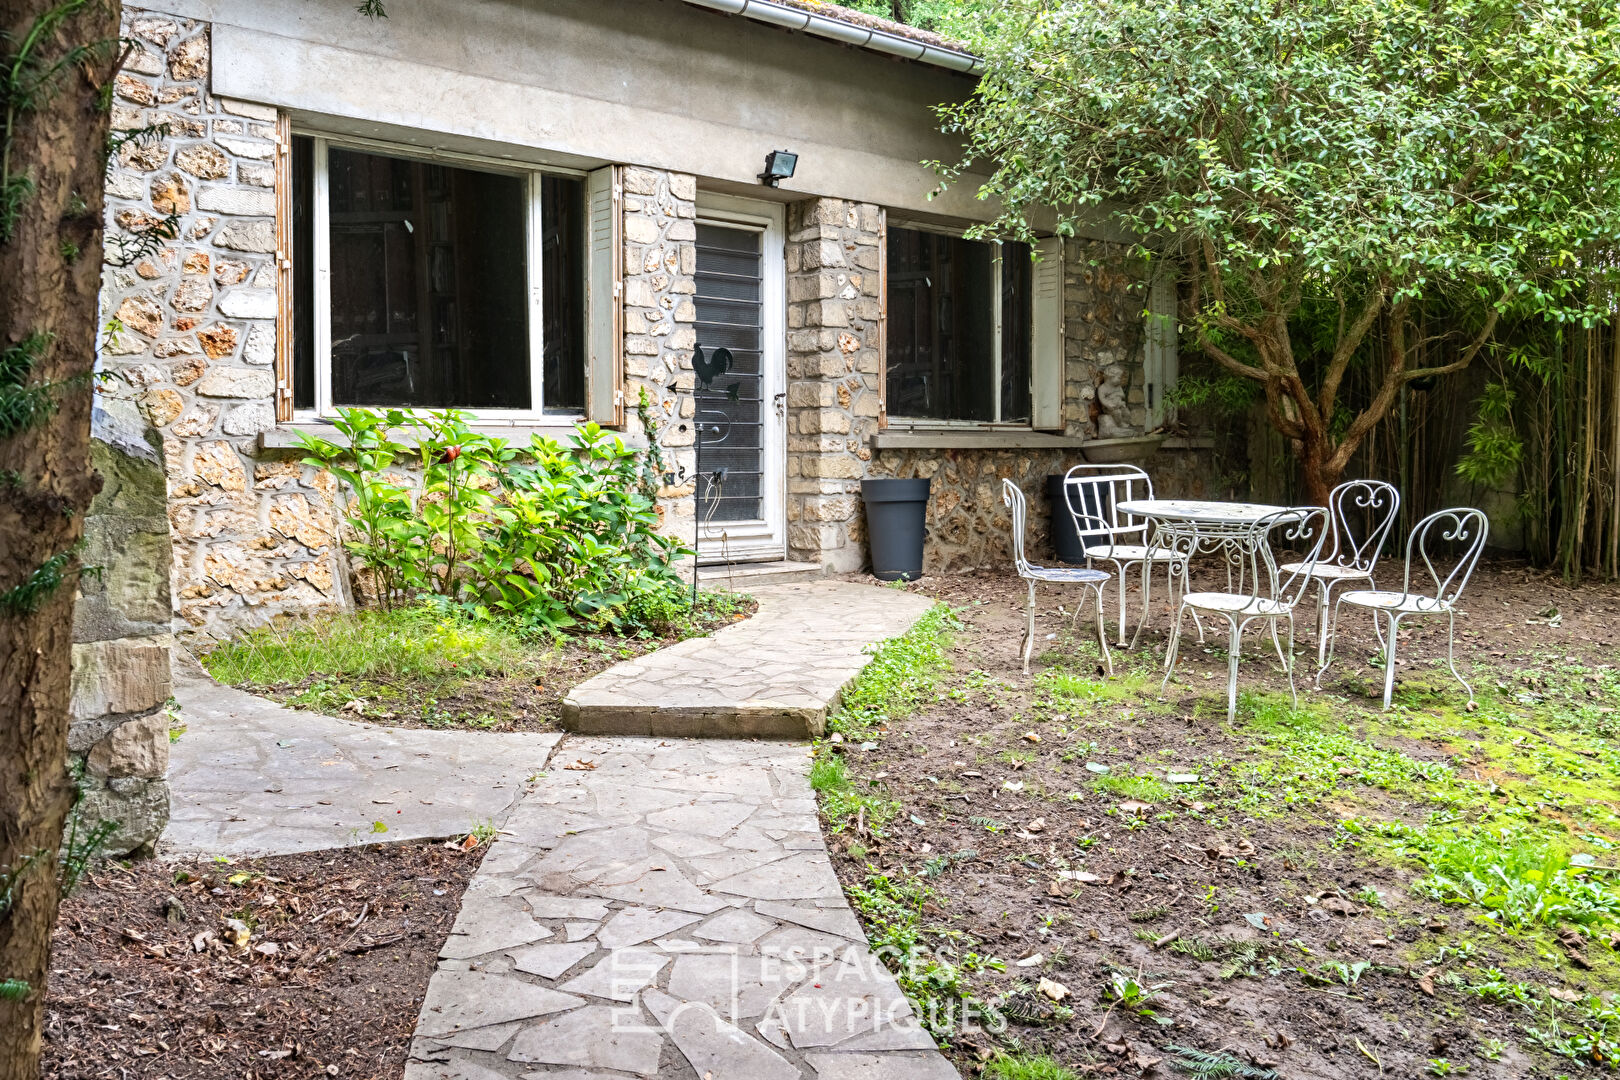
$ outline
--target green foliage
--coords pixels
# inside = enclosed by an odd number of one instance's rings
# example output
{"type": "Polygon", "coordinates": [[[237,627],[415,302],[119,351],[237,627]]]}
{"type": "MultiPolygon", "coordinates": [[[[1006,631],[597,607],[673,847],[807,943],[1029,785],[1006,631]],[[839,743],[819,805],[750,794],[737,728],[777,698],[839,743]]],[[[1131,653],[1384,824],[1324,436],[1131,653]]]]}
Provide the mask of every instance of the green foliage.
{"type": "Polygon", "coordinates": [[[1425,865],[1430,874],[1412,884],[1412,892],[1441,902],[1479,909],[1503,925],[1517,928],[1534,924],[1606,927],[1620,924],[1620,892],[1602,876],[1591,871],[1592,856],[1576,855],[1546,836],[1523,827],[1505,826],[1499,828],[1413,827],[1390,822],[1374,831],[1399,843],[1399,852],[1425,865]]]}
{"type": "Polygon", "coordinates": [[[0,980],[0,1000],[13,1001],[20,1001],[26,998],[31,991],[30,984],[24,981],[10,978],[0,980]]]}
{"type": "Polygon", "coordinates": [[[1079,1074],[1046,1055],[1004,1054],[991,1059],[985,1066],[983,1075],[994,1080],[1079,1080],[1079,1074]]]}
{"type": "Polygon", "coordinates": [[[1467,451],[1460,457],[1456,466],[1457,473],[1472,484],[1489,488],[1504,487],[1517,479],[1525,448],[1513,427],[1513,407],[1517,392],[1504,380],[1495,380],[1486,384],[1476,404],[1477,418],[1467,432],[1467,451]]]}
{"type": "Polygon", "coordinates": [[[1166,405],[1192,408],[1207,407],[1220,416],[1234,416],[1246,413],[1260,396],[1259,388],[1254,381],[1221,374],[1206,376],[1182,374],[1165,396],[1166,405]]]}
{"type": "Polygon", "coordinates": [[[1223,1080],[1227,1078],[1239,1078],[1243,1080],[1277,1080],[1278,1075],[1273,1069],[1249,1064],[1223,1051],[1212,1052],[1176,1044],[1169,1044],[1164,1048],[1167,1054],[1171,1055],[1169,1063],[1178,1071],[1203,1080],[1223,1080]]]}
{"type": "Polygon", "coordinates": [[[852,0],[846,6],[854,10],[892,20],[971,44],[994,25],[1004,6],[995,0],[852,0]]]}
{"type": "Polygon", "coordinates": [[[50,557],[30,574],[26,581],[5,591],[0,591],[0,615],[21,616],[34,613],[56,590],[70,574],[70,568],[79,551],[76,547],[50,557]]]}
{"type": "Polygon", "coordinates": [[[935,163],[947,184],[990,173],[976,192],[1002,210],[979,234],[1033,239],[1035,222],[1055,206],[1059,235],[1096,235],[1100,225],[1134,238],[1113,255],[1152,266],[1170,260],[1186,282],[1183,324],[1200,348],[1231,374],[1263,385],[1272,427],[1300,444],[1307,486],[1321,498],[1409,380],[1461,369],[1481,351],[1505,313],[1591,322],[1608,314],[1604,289],[1617,264],[1606,253],[1620,235],[1620,80],[1613,79],[1620,10],[1602,0],[1469,0],[1438,5],[1409,0],[1204,0],[1193,5],[1124,0],[1103,4],[1008,0],[991,30],[975,43],[986,71],[969,100],[939,109],[946,130],[966,145],[959,163],[935,163]],[[1461,345],[1428,362],[1414,303],[1448,303],[1458,314],[1445,329],[1461,345]],[[1368,383],[1359,414],[1346,409],[1340,390],[1368,383]],[[1387,350],[1362,348],[1375,326],[1385,328],[1387,350]],[[1345,379],[1353,362],[1367,367],[1366,380],[1345,379]]]}
{"type": "Polygon", "coordinates": [[[845,689],[837,709],[829,719],[829,729],[851,737],[859,737],[892,718],[906,714],[933,692],[940,676],[948,668],[945,653],[949,634],[962,625],[948,606],[940,604],[931,609],[903,635],[880,645],[857,679],[845,689]]]}
{"type": "Polygon", "coordinates": [[[849,898],[866,923],[872,951],[893,973],[923,1026],[942,1043],[978,1023],[997,1031],[1005,1024],[999,1015],[972,992],[966,977],[981,970],[1003,970],[1002,961],[987,958],[965,947],[975,943],[964,935],[923,921],[927,908],[937,907],[935,894],[920,880],[900,878],[870,870],[864,883],[847,887],[849,898]]]}
{"type": "Polygon", "coordinates": [[[529,626],[550,631],[579,624],[637,631],[669,615],[679,583],[672,563],[686,549],[658,532],[654,501],[643,492],[638,454],[594,424],[581,425],[566,445],[536,434],[522,451],[469,428],[470,415],[452,409],[420,416],[348,408],[336,423],[346,446],[303,435],[309,463],[327,468],[344,482],[352,497],[345,514],[353,536],[345,544],[359,566],[371,574],[373,594],[385,609],[424,594],[483,618],[500,611],[529,626]],[[393,437],[400,427],[412,428],[414,447],[393,437]],[[405,474],[401,463],[414,458],[415,477],[405,474]]]}
{"type": "Polygon", "coordinates": [[[48,420],[56,412],[56,401],[51,383],[29,383],[33,370],[44,359],[52,340],[52,334],[36,330],[15,344],[0,350],[0,439],[9,439],[48,420]]]}
{"type": "Polygon", "coordinates": [[[63,25],[99,0],[66,0],[40,13],[19,37],[0,32],[0,118],[5,126],[0,131],[0,245],[13,237],[24,204],[36,188],[30,176],[13,170],[12,140],[20,114],[41,110],[60,92],[66,76],[78,67],[110,56],[114,40],[70,46],[55,57],[45,55],[63,25]]]}
{"type": "Polygon", "coordinates": [[[290,624],[269,623],[247,631],[211,649],[202,660],[213,677],[230,685],[296,685],[316,675],[339,674],[359,679],[424,681],[446,676],[537,674],[542,669],[532,650],[502,622],[476,622],[462,613],[438,611],[423,604],[386,612],[366,611],[318,617],[290,624]]]}
{"type": "Polygon", "coordinates": [[[813,762],[810,777],[811,788],[820,796],[820,805],[832,832],[837,833],[858,824],[880,836],[883,826],[899,812],[901,806],[895,801],[860,792],[848,775],[846,762],[840,755],[821,752],[813,762]]]}

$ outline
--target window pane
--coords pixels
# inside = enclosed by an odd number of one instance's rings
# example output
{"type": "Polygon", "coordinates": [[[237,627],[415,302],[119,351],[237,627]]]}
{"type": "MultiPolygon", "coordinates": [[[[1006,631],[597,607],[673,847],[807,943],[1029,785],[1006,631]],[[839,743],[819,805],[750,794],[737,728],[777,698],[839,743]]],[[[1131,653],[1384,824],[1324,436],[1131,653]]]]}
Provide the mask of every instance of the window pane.
{"type": "Polygon", "coordinates": [[[888,231],[887,389],[889,413],[901,417],[979,421],[994,421],[996,377],[993,299],[995,284],[994,249],[992,245],[919,230],[892,228],[888,231]]]}
{"type": "Polygon", "coordinates": [[[546,412],[583,412],[585,400],[586,311],[585,196],[583,181],[547,176],[542,179],[542,267],[544,327],[544,404],[546,412]]]}
{"type": "Polygon", "coordinates": [[[763,298],[762,234],[758,230],[703,222],[696,227],[695,328],[697,342],[710,360],[722,346],[732,354],[731,365],[708,386],[695,393],[703,440],[700,465],[699,514],[703,523],[757,520],[763,518],[764,414],[762,356],[763,298]],[[725,470],[721,484],[710,482],[720,468],[725,470]]]}
{"type": "Polygon", "coordinates": [[[293,400],[295,409],[313,409],[315,405],[314,326],[314,258],[312,201],[313,185],[313,141],[309,137],[295,136],[292,141],[291,162],[293,189],[292,203],[293,225],[293,330],[293,400]]]}
{"type": "Polygon", "coordinates": [[[1023,243],[1007,242],[1002,244],[1001,353],[1001,420],[1011,422],[1028,422],[1031,418],[1031,360],[1032,266],[1030,248],[1023,243]]]}
{"type": "Polygon", "coordinates": [[[330,285],[333,399],[337,405],[494,408],[528,408],[531,404],[525,259],[527,212],[526,184],[522,178],[331,147],[328,153],[330,193],[330,285]]]}

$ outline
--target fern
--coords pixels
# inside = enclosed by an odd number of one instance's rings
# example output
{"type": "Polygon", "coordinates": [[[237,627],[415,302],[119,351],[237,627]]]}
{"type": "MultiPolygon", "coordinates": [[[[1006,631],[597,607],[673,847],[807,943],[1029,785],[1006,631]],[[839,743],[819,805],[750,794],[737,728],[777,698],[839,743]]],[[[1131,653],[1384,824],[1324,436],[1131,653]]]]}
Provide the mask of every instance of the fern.
{"type": "Polygon", "coordinates": [[[1202,938],[1178,938],[1171,946],[1171,951],[1177,953],[1189,956],[1201,962],[1207,962],[1215,960],[1218,954],[1215,948],[1206,940],[1202,938]]]}
{"type": "Polygon", "coordinates": [[[66,569],[77,554],[77,545],[48,559],[35,570],[26,581],[8,590],[0,591],[0,615],[22,616],[34,613],[66,578],[66,569]]]}
{"type": "Polygon", "coordinates": [[[10,438],[49,419],[56,409],[53,384],[47,382],[30,385],[29,380],[34,369],[47,354],[53,335],[43,331],[34,331],[15,344],[0,351],[0,439],[10,438]]]}
{"type": "Polygon", "coordinates": [[[1165,1051],[1173,1056],[1170,1063],[1180,1071],[1203,1080],[1218,1080],[1222,1078],[1240,1078],[1244,1080],[1278,1080],[1278,1075],[1273,1069],[1252,1065],[1223,1052],[1209,1052],[1194,1048],[1171,1044],[1164,1047],[1165,1051]]]}

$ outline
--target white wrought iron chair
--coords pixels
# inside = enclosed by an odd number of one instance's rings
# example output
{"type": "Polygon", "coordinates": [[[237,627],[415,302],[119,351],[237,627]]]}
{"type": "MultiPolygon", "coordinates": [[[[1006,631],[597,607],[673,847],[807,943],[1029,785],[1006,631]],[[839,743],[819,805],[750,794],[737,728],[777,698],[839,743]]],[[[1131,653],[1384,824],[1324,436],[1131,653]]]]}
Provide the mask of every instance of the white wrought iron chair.
{"type": "Polygon", "coordinates": [[[1252,622],[1267,622],[1280,660],[1286,672],[1296,708],[1299,701],[1293,676],[1294,612],[1309,584],[1328,530],[1328,511],[1321,507],[1296,507],[1269,514],[1251,523],[1226,526],[1227,537],[1216,537],[1207,522],[1199,526],[1198,541],[1226,540],[1230,558],[1239,561],[1240,580],[1252,583],[1252,592],[1188,592],[1182,596],[1167,653],[1162,692],[1174,672],[1183,622],[1188,611],[1223,618],[1230,630],[1228,654],[1228,720],[1235,718],[1237,676],[1242,634],[1252,622]],[[1270,544],[1270,533],[1281,528],[1284,542],[1302,540],[1307,548],[1305,558],[1293,564],[1301,568],[1286,574],[1280,571],[1270,544]],[[1278,623],[1287,622],[1289,646],[1285,653],[1278,634],[1278,623]]]}
{"type": "MultiPolygon", "coordinates": [[[[1329,543],[1310,573],[1310,578],[1317,586],[1318,665],[1326,663],[1329,631],[1329,614],[1334,589],[1349,583],[1364,582],[1370,589],[1377,589],[1373,574],[1385,541],[1395,521],[1400,505],[1400,494],[1394,486],[1383,481],[1358,480],[1340,483],[1329,493],[1328,504],[1331,531],[1329,543]]],[[[1296,562],[1282,565],[1279,569],[1284,573],[1299,573],[1304,565],[1296,562]]]]}
{"type": "Polygon", "coordinates": [[[1135,466],[1080,464],[1067,470],[1063,491],[1089,565],[1094,562],[1111,563],[1117,575],[1119,599],[1119,646],[1126,646],[1126,575],[1132,566],[1142,567],[1143,611],[1137,630],[1138,635],[1150,609],[1151,572],[1155,563],[1167,565],[1167,588],[1174,603],[1176,577],[1179,572],[1185,584],[1187,557],[1182,553],[1155,543],[1150,535],[1150,524],[1119,513],[1117,505],[1133,499],[1153,499],[1152,481],[1145,471],[1135,466]]]}
{"type": "MultiPolygon", "coordinates": [[[[1030,562],[1025,555],[1026,502],[1023,492],[1012,479],[1003,479],[1003,502],[1011,511],[1012,547],[1017,573],[1029,582],[1025,632],[1022,648],[1023,670],[1027,675],[1034,642],[1036,586],[1038,582],[1079,585],[1093,593],[1096,601],[1096,626],[1098,642],[1107,675],[1113,676],[1112,665],[1104,623],[1102,587],[1111,577],[1107,572],[1088,568],[1064,568],[1044,567],[1030,562]]],[[[1075,607],[1074,620],[1076,624],[1083,603],[1075,607]]]]}
{"type": "MultiPolygon", "coordinates": [[[[1488,532],[1488,519],[1481,510],[1470,508],[1451,508],[1429,515],[1416,525],[1407,542],[1402,590],[1357,590],[1342,595],[1334,606],[1332,620],[1336,627],[1340,607],[1346,604],[1371,611],[1376,625],[1381,614],[1387,621],[1382,628],[1385,677],[1383,708],[1387,711],[1391,704],[1396,663],[1397,634],[1401,621],[1410,617],[1446,617],[1448,621],[1447,664],[1453,676],[1463,685],[1471,704],[1474,699],[1473,690],[1457,671],[1454,661],[1456,604],[1483,551],[1488,532]],[[1414,566],[1420,564],[1418,587],[1430,587],[1428,592],[1414,591],[1414,566]],[[1430,548],[1450,546],[1450,570],[1443,572],[1448,556],[1430,548]],[[1441,567],[1436,566],[1436,555],[1441,555],[1441,567]]],[[[1318,687],[1334,656],[1330,630],[1330,647],[1315,680],[1318,687]]]]}

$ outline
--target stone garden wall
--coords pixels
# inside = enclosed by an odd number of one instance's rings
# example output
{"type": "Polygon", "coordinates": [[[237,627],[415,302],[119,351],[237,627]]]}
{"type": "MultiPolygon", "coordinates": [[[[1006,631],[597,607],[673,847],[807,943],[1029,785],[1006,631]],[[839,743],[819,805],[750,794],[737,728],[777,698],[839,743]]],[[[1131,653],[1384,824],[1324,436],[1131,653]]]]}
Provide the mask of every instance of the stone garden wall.
{"type": "Polygon", "coordinates": [[[104,484],[86,516],[84,564],[98,570],[81,576],[75,609],[69,751],[81,778],[82,798],[75,811],[81,832],[105,821],[117,823],[104,849],[112,855],[151,849],[169,819],[169,789],[166,777],[169,754],[170,645],[169,532],[165,475],[160,447],[130,403],[116,401],[94,411],[92,461],[104,484]]]}
{"type": "Polygon", "coordinates": [[[109,264],[102,289],[103,320],[117,320],[102,349],[102,367],[115,377],[102,386],[103,396],[132,400],[162,438],[169,493],[175,610],[186,624],[209,631],[261,620],[276,612],[340,605],[346,597],[334,534],[332,477],[299,464],[297,453],[259,454],[256,437],[274,426],[276,295],[275,165],[280,146],[274,109],[213,97],[208,91],[210,49],[208,25],[126,7],[123,29],[132,51],[114,86],[113,127],[126,133],[164,125],[166,129],[124,144],[106,185],[109,264]],[[133,258],[140,236],[168,220],[176,233],[133,258]]]}

